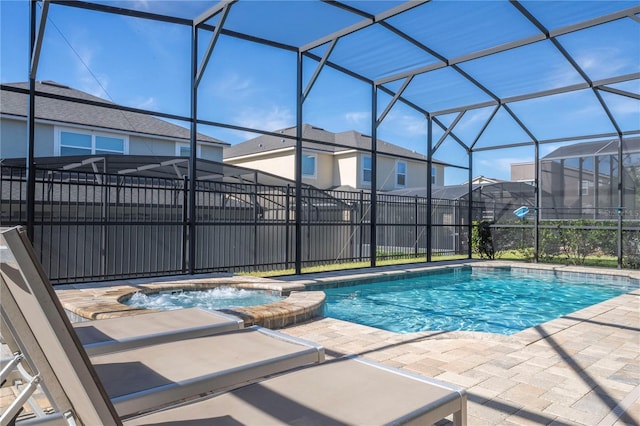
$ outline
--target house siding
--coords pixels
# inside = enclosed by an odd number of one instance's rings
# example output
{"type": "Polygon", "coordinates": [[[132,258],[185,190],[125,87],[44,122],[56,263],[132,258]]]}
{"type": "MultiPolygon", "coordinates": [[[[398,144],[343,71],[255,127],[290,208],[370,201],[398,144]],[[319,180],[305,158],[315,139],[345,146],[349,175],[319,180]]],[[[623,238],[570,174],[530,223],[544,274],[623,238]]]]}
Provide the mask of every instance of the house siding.
{"type": "Polygon", "coordinates": [[[231,159],[224,160],[226,163],[239,166],[264,171],[262,172],[271,173],[284,178],[292,180],[295,179],[295,160],[294,151],[290,151],[285,153],[268,153],[258,158],[237,160],[231,159]]]}
{"type": "Polygon", "coordinates": [[[219,162],[223,162],[223,149],[220,147],[216,147],[207,145],[203,145],[201,149],[201,158],[209,160],[219,162]]]}
{"type": "Polygon", "coordinates": [[[333,157],[334,156],[320,153],[315,153],[317,157],[316,168],[316,179],[304,177],[303,182],[317,187],[321,189],[326,189],[333,186],[334,179],[334,172],[333,157]]]}
{"type": "Polygon", "coordinates": [[[417,187],[425,187],[427,183],[428,175],[430,178],[430,172],[428,169],[428,163],[421,163],[417,162],[407,161],[407,183],[406,187],[416,188],[417,187]]]}
{"type": "Polygon", "coordinates": [[[344,186],[350,186],[354,188],[369,187],[369,182],[367,185],[363,185],[361,178],[361,159],[354,154],[346,156],[339,156],[336,160],[336,166],[334,170],[333,181],[333,187],[344,186]]]}
{"type": "MultiPolygon", "coordinates": [[[[27,136],[26,121],[8,119],[4,118],[0,120],[0,158],[23,158],[27,156],[27,136]]],[[[38,157],[54,156],[54,128],[52,125],[40,124],[36,124],[35,129],[35,137],[34,154],[38,157]]]]}
{"type": "Polygon", "coordinates": [[[175,141],[157,140],[135,136],[130,136],[129,141],[129,155],[148,155],[171,156],[175,156],[175,141]]]}
{"type": "MultiPolygon", "coordinates": [[[[22,158],[27,156],[27,125],[26,120],[4,118],[0,119],[0,158],[22,158]]],[[[134,135],[129,135],[129,155],[144,155],[175,156],[176,142],[186,142],[174,140],[160,139],[134,135]]],[[[36,123],[35,130],[35,157],[51,157],[56,155],[55,148],[55,125],[44,123],[36,123]]],[[[221,162],[222,158],[222,147],[210,146],[202,146],[201,158],[221,162]]],[[[107,134],[126,135],[121,132],[112,132],[102,129],[95,129],[96,131],[107,134]]],[[[87,132],[92,130],[84,127],[78,131],[87,132]]],[[[74,129],[74,126],[64,125],[65,128],[74,129]]]]}
{"type": "Polygon", "coordinates": [[[531,162],[526,163],[517,163],[511,164],[511,181],[530,181],[534,180],[535,176],[535,163],[531,162]]]}

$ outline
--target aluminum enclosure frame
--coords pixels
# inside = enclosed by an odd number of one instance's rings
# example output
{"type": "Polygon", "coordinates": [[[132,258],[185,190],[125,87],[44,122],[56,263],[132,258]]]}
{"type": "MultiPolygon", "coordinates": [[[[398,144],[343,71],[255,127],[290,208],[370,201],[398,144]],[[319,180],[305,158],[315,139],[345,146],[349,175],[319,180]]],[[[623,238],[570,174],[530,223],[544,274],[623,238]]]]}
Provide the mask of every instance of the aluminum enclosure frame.
{"type": "MultiPolygon", "coordinates": [[[[297,53],[296,112],[296,193],[300,194],[302,178],[302,150],[305,140],[302,135],[302,118],[305,100],[323,67],[330,67],[371,86],[371,136],[372,176],[371,267],[376,265],[376,219],[377,132],[387,114],[396,103],[402,103],[424,116],[428,128],[427,147],[427,168],[431,169],[434,156],[441,147],[446,137],[450,137],[466,151],[468,160],[469,183],[473,177],[473,152],[528,146],[533,146],[535,151],[535,186],[536,190],[534,259],[538,258],[538,229],[540,217],[540,145],[575,140],[587,140],[608,137],[616,138],[618,142],[618,163],[623,164],[623,138],[640,134],[640,129],[629,131],[622,130],[601,92],[607,92],[638,100],[638,94],[608,87],[612,84],[640,79],[640,72],[593,81],[557,39],[561,36],[620,19],[630,18],[639,21],[640,5],[553,30],[547,28],[518,0],[509,0],[510,4],[535,27],[539,30],[538,34],[492,48],[477,51],[453,58],[448,58],[393,26],[388,20],[429,2],[425,0],[408,1],[383,12],[374,15],[340,1],[323,1],[327,4],[362,18],[360,22],[341,29],[302,46],[293,46],[225,29],[225,20],[238,0],[223,1],[212,5],[207,11],[192,19],[186,19],[84,1],[48,0],[30,0],[30,22],[29,91],[27,177],[27,232],[32,238],[35,214],[35,160],[34,156],[35,134],[35,96],[46,96],[35,91],[35,84],[50,4],[88,9],[96,12],[116,14],[191,27],[191,110],[188,118],[139,109],[134,109],[139,112],[181,120],[191,125],[190,183],[195,183],[197,166],[196,149],[197,125],[206,125],[261,134],[276,134],[267,131],[200,119],[197,108],[198,85],[221,34],[297,53]],[[502,98],[469,75],[459,65],[466,62],[525,46],[547,39],[583,79],[583,83],[515,96],[502,98]],[[592,91],[615,132],[604,134],[591,134],[547,140],[539,140],[509,105],[514,102],[585,90],[592,91]],[[374,80],[330,61],[333,48],[339,39],[373,25],[380,25],[426,53],[438,59],[439,63],[419,67],[374,80]],[[447,109],[430,111],[402,96],[414,77],[441,68],[450,68],[493,100],[447,109]],[[514,141],[510,144],[480,147],[475,146],[500,108],[504,110],[520,127],[531,141],[514,141]],[[496,107],[474,140],[466,142],[456,135],[456,126],[466,112],[487,107],[496,107]],[[303,61],[306,57],[319,63],[307,87],[303,87],[303,61]],[[199,31],[211,31],[212,36],[203,59],[198,61],[199,31]],[[381,113],[377,111],[381,92],[392,99],[381,113]],[[438,118],[456,112],[458,116],[449,127],[438,118]],[[331,44],[322,58],[314,54],[312,50],[327,43],[331,44]],[[437,141],[433,141],[433,124],[444,130],[444,136],[437,141]],[[399,90],[394,92],[384,85],[398,81],[403,81],[399,90]],[[211,18],[221,16],[217,26],[208,24],[211,18]],[[42,4],[38,25],[37,3],[42,4]]],[[[618,173],[618,268],[622,263],[622,200],[623,176],[618,173]]],[[[300,221],[296,218],[296,273],[301,273],[300,221]]],[[[193,273],[195,244],[192,237],[189,249],[191,262],[189,270],[193,273]]],[[[195,191],[191,190],[189,197],[191,215],[195,214],[195,191]]],[[[191,216],[190,235],[195,235],[195,217],[191,216]]],[[[135,110],[104,103],[105,107],[126,110],[135,110]]],[[[300,217],[300,203],[296,203],[296,217],[300,217]]],[[[473,202],[471,182],[469,188],[469,202],[473,202]]],[[[432,192],[431,181],[427,179],[428,194],[432,192]]],[[[431,260],[429,249],[426,260],[431,260]]]]}

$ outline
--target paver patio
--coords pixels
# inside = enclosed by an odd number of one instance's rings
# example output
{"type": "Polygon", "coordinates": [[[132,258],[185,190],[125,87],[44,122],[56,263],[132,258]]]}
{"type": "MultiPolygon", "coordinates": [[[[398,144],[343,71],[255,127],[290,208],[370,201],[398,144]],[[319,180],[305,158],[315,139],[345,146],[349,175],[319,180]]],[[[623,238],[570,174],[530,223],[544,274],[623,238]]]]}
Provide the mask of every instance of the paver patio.
{"type": "Polygon", "coordinates": [[[382,363],[440,379],[466,387],[469,395],[468,425],[640,425],[640,289],[629,293],[511,336],[469,332],[427,332],[398,334],[329,318],[324,318],[284,329],[285,333],[317,342],[325,346],[328,355],[356,354],[382,363]]]}

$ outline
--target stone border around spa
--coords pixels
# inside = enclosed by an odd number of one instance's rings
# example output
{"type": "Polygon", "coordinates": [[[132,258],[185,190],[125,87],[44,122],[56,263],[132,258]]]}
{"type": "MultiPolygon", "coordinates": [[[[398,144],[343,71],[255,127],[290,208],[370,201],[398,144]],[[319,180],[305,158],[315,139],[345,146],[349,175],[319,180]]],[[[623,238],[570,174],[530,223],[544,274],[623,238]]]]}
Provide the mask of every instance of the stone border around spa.
{"type": "Polygon", "coordinates": [[[133,307],[121,303],[137,292],[154,293],[163,291],[180,290],[188,291],[209,289],[222,286],[258,290],[273,291],[288,297],[284,300],[268,304],[219,310],[244,320],[245,326],[258,325],[273,329],[277,329],[307,321],[322,315],[325,298],[324,291],[304,291],[304,285],[293,283],[286,283],[262,278],[238,276],[219,277],[211,276],[197,279],[176,277],[165,279],[149,279],[129,280],[105,283],[95,283],[60,286],[56,292],[64,308],[77,320],[94,320],[134,315],[152,312],[156,310],[133,307]]]}

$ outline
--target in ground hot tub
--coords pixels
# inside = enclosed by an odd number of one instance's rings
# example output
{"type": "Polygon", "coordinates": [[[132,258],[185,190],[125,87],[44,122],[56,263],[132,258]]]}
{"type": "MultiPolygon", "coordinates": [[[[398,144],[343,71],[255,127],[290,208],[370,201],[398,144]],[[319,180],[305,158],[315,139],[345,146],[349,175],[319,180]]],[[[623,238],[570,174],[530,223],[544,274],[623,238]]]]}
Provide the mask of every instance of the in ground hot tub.
{"type": "Polygon", "coordinates": [[[123,304],[139,308],[163,310],[169,310],[196,307],[209,310],[215,310],[262,305],[278,302],[285,299],[278,291],[258,290],[222,286],[216,288],[197,290],[182,289],[176,290],[168,290],[156,292],[137,292],[126,300],[120,300],[123,304]]]}

